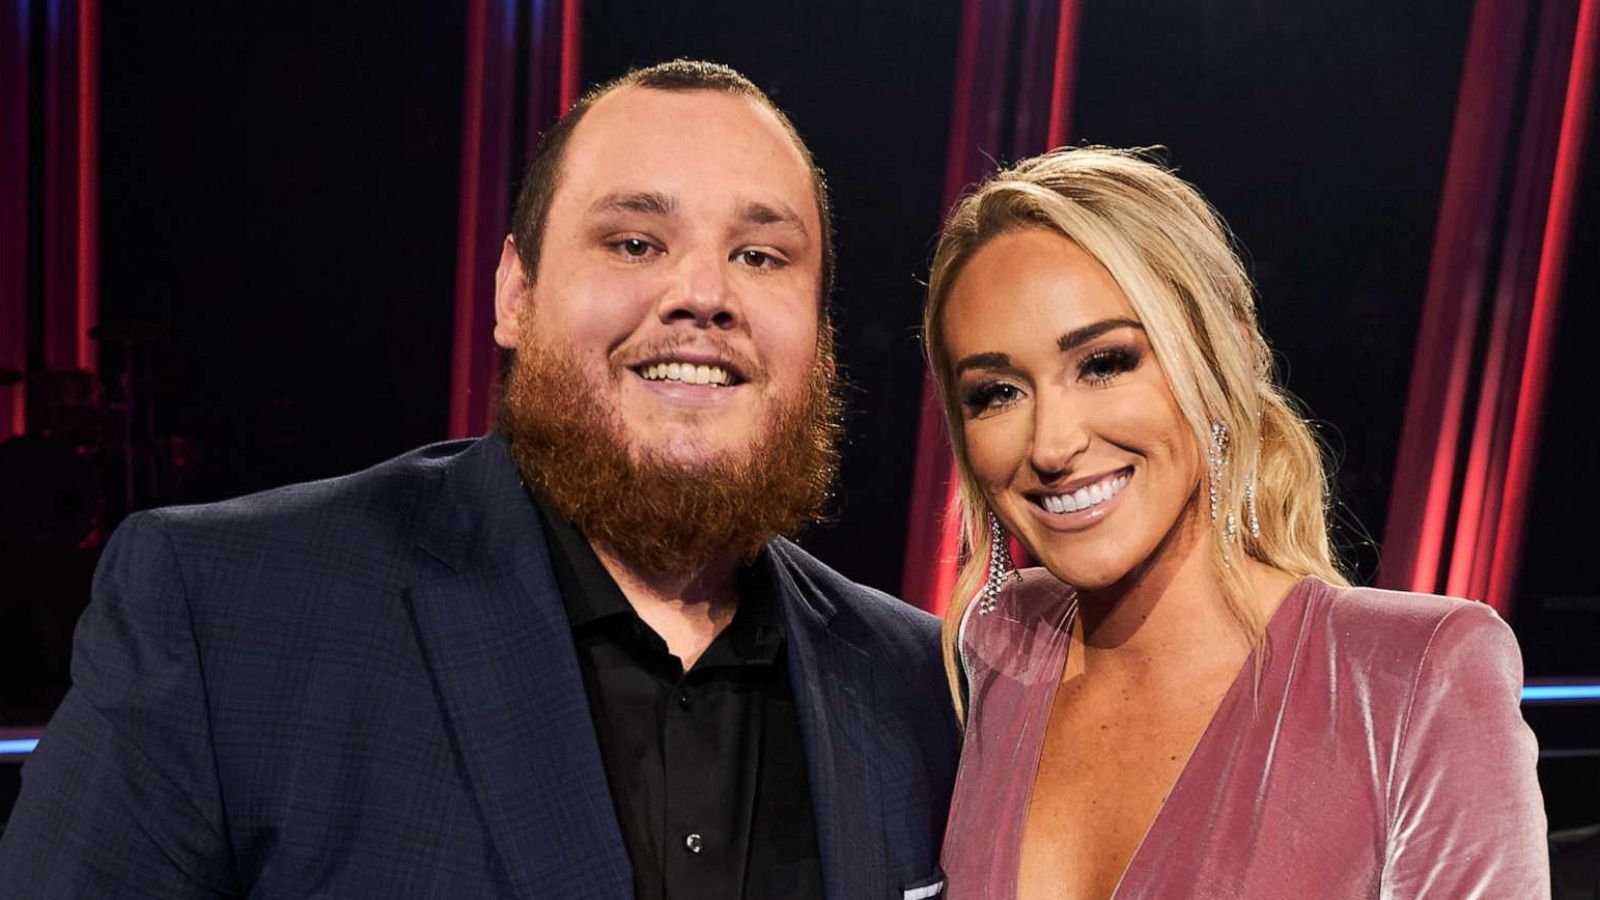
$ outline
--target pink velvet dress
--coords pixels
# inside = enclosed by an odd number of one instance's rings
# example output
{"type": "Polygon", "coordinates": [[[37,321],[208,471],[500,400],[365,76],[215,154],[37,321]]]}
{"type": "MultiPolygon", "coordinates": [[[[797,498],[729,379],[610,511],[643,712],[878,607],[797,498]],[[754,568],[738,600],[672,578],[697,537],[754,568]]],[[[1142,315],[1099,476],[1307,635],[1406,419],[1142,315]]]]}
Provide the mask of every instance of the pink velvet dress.
{"type": "MultiPolygon", "coordinates": [[[[1242,667],[1124,872],[1114,900],[1190,898],[1549,898],[1545,815],[1535,773],[1537,746],[1520,713],[1521,662],[1511,630],[1484,604],[1432,596],[1335,587],[1310,577],[1294,587],[1268,624],[1259,679],[1253,658],[1242,667]]],[[[1042,570],[1030,570],[989,615],[969,614],[962,627],[961,652],[969,683],[970,714],[942,857],[950,898],[1011,898],[1015,896],[1022,835],[1048,718],[1066,658],[1070,592],[1042,570]]]]}

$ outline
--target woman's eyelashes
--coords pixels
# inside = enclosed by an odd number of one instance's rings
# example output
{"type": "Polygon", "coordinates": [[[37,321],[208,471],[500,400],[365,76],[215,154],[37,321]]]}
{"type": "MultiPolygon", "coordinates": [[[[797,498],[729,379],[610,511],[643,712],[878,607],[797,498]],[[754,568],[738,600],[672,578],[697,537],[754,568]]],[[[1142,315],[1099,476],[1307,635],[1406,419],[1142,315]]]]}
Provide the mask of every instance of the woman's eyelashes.
{"type": "MultiPolygon", "coordinates": [[[[1118,376],[1137,369],[1143,358],[1142,350],[1134,346],[1115,346],[1096,349],[1085,352],[1075,366],[1078,381],[1091,387],[1109,386],[1118,376]]],[[[1022,398],[1023,391],[1011,382],[997,378],[988,378],[960,388],[961,405],[973,416],[1005,408],[1022,398]]]]}
{"type": "Polygon", "coordinates": [[[1003,381],[993,380],[985,380],[965,387],[962,392],[962,403],[969,413],[975,415],[989,410],[1001,408],[1010,404],[1021,396],[1020,390],[1013,385],[1003,381]]]}
{"type": "Polygon", "coordinates": [[[1108,384],[1118,376],[1137,368],[1141,361],[1142,355],[1136,347],[1112,347],[1094,350],[1086,354],[1078,364],[1078,375],[1081,380],[1093,386],[1103,386],[1108,384]]]}

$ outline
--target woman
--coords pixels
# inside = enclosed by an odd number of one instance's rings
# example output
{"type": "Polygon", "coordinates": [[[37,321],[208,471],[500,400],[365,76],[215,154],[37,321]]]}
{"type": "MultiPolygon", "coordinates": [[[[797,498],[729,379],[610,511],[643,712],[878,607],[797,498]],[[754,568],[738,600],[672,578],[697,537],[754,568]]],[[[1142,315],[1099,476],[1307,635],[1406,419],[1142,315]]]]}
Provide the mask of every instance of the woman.
{"type": "Polygon", "coordinates": [[[955,207],[936,250],[924,327],[958,462],[967,556],[946,623],[947,661],[967,732],[943,855],[951,898],[1548,897],[1544,814],[1535,776],[1536,743],[1519,716],[1520,660],[1511,631],[1482,603],[1347,587],[1331,557],[1326,531],[1327,482],[1315,440],[1273,380],[1248,281],[1216,215],[1192,187],[1134,153],[1090,147],[1046,154],[996,175],[955,207]],[[1044,569],[1011,573],[1006,535],[1015,536],[1044,569]]]}

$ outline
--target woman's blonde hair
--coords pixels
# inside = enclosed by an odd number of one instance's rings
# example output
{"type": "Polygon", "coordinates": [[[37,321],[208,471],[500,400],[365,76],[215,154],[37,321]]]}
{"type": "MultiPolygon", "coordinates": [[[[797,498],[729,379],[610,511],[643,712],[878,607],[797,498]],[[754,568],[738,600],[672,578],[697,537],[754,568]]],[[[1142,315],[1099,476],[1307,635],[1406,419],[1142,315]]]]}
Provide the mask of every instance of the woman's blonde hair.
{"type": "Polygon", "coordinates": [[[963,559],[944,622],[945,661],[958,711],[964,717],[955,646],[963,613],[986,578],[989,553],[988,504],[970,468],[962,424],[962,411],[941,325],[943,310],[966,262],[993,237],[1024,228],[1042,228],[1068,237],[1107,269],[1134,308],[1199,448],[1211,447],[1214,422],[1226,426],[1230,435],[1228,462],[1217,475],[1218,511],[1212,530],[1212,558],[1229,610],[1254,642],[1266,628],[1241,567],[1229,565],[1230,554],[1242,552],[1291,576],[1315,575],[1331,583],[1345,584],[1332,555],[1327,532],[1328,482],[1320,448],[1289,396],[1275,383],[1268,346],[1258,327],[1253,290],[1221,219],[1196,189],[1150,159],[1149,150],[1086,147],[1057,150],[1019,163],[992,176],[961,199],[949,214],[933,259],[924,322],[925,344],[945,413],[957,465],[963,559]],[[1249,530],[1246,487],[1253,476],[1260,536],[1249,530]]]}

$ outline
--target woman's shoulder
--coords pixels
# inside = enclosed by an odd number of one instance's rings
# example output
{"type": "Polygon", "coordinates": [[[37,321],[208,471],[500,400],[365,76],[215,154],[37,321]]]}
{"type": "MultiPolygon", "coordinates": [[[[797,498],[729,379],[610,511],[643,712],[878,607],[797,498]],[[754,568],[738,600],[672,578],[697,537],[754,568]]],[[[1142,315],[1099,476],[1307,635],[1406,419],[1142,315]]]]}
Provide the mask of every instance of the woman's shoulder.
{"type": "Polygon", "coordinates": [[[1480,602],[1441,595],[1374,588],[1333,585],[1316,578],[1308,578],[1304,590],[1306,615],[1314,619],[1321,619],[1339,634],[1370,644],[1400,646],[1432,643],[1442,632],[1481,629],[1509,631],[1492,607],[1480,602]]]}
{"type": "Polygon", "coordinates": [[[1301,585],[1302,607],[1298,619],[1283,624],[1296,626],[1294,635],[1283,635],[1300,647],[1304,657],[1305,644],[1323,644],[1324,658],[1335,661],[1338,668],[1361,669],[1361,674],[1382,684],[1390,675],[1396,682],[1413,688],[1418,680],[1434,676],[1454,677],[1472,670],[1496,673],[1497,679],[1520,684],[1520,656],[1513,633],[1492,607],[1480,602],[1439,595],[1372,588],[1335,586],[1314,578],[1301,585]]]}

